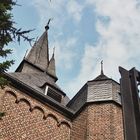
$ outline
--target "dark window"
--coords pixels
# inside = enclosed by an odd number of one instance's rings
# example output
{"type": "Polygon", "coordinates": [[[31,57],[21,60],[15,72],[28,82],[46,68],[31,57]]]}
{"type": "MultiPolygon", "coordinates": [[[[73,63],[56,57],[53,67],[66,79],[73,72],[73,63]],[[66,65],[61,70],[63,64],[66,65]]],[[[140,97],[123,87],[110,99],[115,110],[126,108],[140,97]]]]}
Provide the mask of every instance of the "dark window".
{"type": "Polygon", "coordinates": [[[48,96],[59,102],[61,102],[61,100],[62,96],[49,88],[47,94],[48,96]]]}

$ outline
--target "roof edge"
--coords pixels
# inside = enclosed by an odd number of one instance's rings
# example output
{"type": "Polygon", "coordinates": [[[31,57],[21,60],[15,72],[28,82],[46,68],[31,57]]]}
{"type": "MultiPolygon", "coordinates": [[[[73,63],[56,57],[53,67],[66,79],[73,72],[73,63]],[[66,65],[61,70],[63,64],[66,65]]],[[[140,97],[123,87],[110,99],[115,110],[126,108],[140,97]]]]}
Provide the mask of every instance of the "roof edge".
{"type": "Polygon", "coordinates": [[[46,104],[51,107],[55,110],[67,117],[71,119],[74,114],[74,111],[67,107],[62,105],[51,98],[42,94],[34,89],[30,87],[24,83],[20,81],[17,79],[13,79],[13,77],[6,73],[2,73],[5,78],[10,81],[10,85],[13,86],[29,95],[30,96],[38,100],[44,104],[46,104]],[[33,93],[35,94],[32,94],[33,93]]]}
{"type": "Polygon", "coordinates": [[[97,104],[110,103],[114,104],[120,107],[122,107],[122,105],[117,102],[113,100],[106,100],[102,101],[97,101],[89,102],[85,102],[83,106],[79,107],[81,108],[75,112],[72,119],[74,120],[82,111],[83,109],[89,105],[93,104],[97,104]]]}
{"type": "Polygon", "coordinates": [[[22,68],[23,64],[26,63],[30,64],[30,65],[39,70],[42,72],[44,72],[56,80],[55,81],[59,80],[58,79],[58,78],[49,73],[45,70],[44,70],[37,66],[33,64],[29,61],[24,58],[15,71],[16,72],[17,72],[21,69],[19,68],[22,68]]]}
{"type": "Polygon", "coordinates": [[[85,84],[75,95],[68,103],[66,106],[70,106],[77,98],[79,95],[80,94],[82,93],[80,92],[87,88],[87,83],[85,83],[85,84]]]}

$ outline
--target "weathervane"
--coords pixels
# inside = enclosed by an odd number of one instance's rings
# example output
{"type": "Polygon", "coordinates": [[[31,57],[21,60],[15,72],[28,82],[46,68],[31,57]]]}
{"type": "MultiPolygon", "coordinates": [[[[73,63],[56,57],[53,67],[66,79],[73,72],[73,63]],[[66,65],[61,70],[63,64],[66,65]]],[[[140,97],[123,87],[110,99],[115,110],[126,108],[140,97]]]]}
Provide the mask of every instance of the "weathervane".
{"type": "Polygon", "coordinates": [[[49,25],[51,20],[52,22],[53,18],[50,18],[48,21],[46,26],[45,27],[46,30],[49,30],[49,25]]]}

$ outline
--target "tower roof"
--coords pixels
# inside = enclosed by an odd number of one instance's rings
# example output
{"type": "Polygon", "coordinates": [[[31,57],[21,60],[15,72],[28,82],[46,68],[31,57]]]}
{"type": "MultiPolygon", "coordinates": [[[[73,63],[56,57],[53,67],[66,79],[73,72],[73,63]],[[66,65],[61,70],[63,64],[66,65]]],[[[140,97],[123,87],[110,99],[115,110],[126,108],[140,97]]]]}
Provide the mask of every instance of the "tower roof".
{"type": "Polygon", "coordinates": [[[99,75],[94,79],[88,82],[96,81],[109,80],[111,79],[105,75],[101,73],[100,75],[99,75]]]}
{"type": "Polygon", "coordinates": [[[28,87],[33,89],[48,97],[48,96],[57,101],[64,105],[67,104],[68,100],[68,99],[65,93],[57,86],[56,81],[59,79],[56,77],[55,66],[54,51],[52,57],[49,62],[49,57],[48,38],[48,34],[49,24],[50,20],[49,19],[47,26],[45,26],[45,28],[46,30],[36,42],[32,48],[29,53],[23,60],[15,72],[16,73],[11,73],[9,74],[12,78],[17,80],[27,85],[28,87]],[[58,96],[59,100],[59,102],[57,99],[58,96]]]}
{"type": "MultiPolygon", "coordinates": [[[[55,63],[54,52],[53,50],[53,54],[52,57],[49,62],[47,70],[49,74],[50,74],[55,77],[56,77],[55,63]]],[[[54,49],[55,49],[55,48],[54,47],[54,49]]]]}
{"type": "Polygon", "coordinates": [[[106,76],[103,71],[103,61],[101,61],[101,71],[100,75],[99,75],[94,79],[87,82],[78,92],[73,98],[67,105],[67,106],[76,111],[81,110],[79,109],[87,103],[105,102],[112,101],[120,105],[121,104],[120,93],[119,95],[120,89],[120,85],[114,80],[106,76]]]}
{"type": "Polygon", "coordinates": [[[50,61],[49,60],[49,55],[48,38],[48,34],[49,24],[50,20],[49,20],[47,25],[45,27],[45,31],[41,36],[35,43],[28,54],[23,60],[16,70],[16,72],[31,73],[45,72],[48,75],[52,78],[55,80],[53,81],[57,81],[58,79],[55,72],[55,63],[54,54],[50,61]]]}
{"type": "Polygon", "coordinates": [[[36,41],[34,45],[25,59],[29,62],[43,70],[46,71],[48,66],[49,60],[48,45],[48,34],[46,30],[42,35],[38,40],[39,41],[36,41]]]}

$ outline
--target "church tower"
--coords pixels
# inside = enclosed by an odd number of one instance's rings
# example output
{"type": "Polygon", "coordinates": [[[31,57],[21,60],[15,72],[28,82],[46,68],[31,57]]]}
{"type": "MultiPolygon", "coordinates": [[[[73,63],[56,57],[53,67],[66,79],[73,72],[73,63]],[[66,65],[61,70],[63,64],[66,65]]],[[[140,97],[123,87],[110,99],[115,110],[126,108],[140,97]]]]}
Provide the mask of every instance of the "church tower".
{"type": "Polygon", "coordinates": [[[87,82],[67,105],[70,108],[76,112],[74,118],[72,126],[73,126],[71,132],[71,140],[124,140],[123,131],[123,124],[122,117],[121,102],[120,91],[120,87],[119,83],[118,83],[112,79],[107,77],[108,76],[104,75],[102,61],[101,64],[101,74],[94,79],[90,81],[87,82]]]}
{"type": "Polygon", "coordinates": [[[64,92],[57,86],[56,82],[58,79],[56,75],[55,66],[55,64],[54,51],[52,57],[49,61],[49,56],[48,37],[48,28],[49,30],[48,24],[45,28],[45,31],[41,36],[35,43],[31,49],[27,56],[25,56],[23,60],[19,66],[16,70],[15,73],[10,73],[10,75],[27,84],[31,86],[42,93],[43,94],[48,96],[57,101],[63,103],[61,104],[65,104],[68,102],[68,98],[64,92]]]}
{"type": "Polygon", "coordinates": [[[31,49],[29,53],[23,60],[19,67],[17,68],[16,72],[27,73],[35,73],[42,72],[46,73],[46,75],[50,77],[53,81],[57,81],[57,77],[55,73],[55,65],[54,55],[53,53],[53,58],[49,61],[49,56],[48,39],[48,31],[46,30],[42,35],[35,43],[31,49]],[[50,67],[50,63],[52,65],[52,63],[53,63],[53,66],[50,67]],[[52,62],[52,60],[53,59],[54,62],[52,62]]]}

